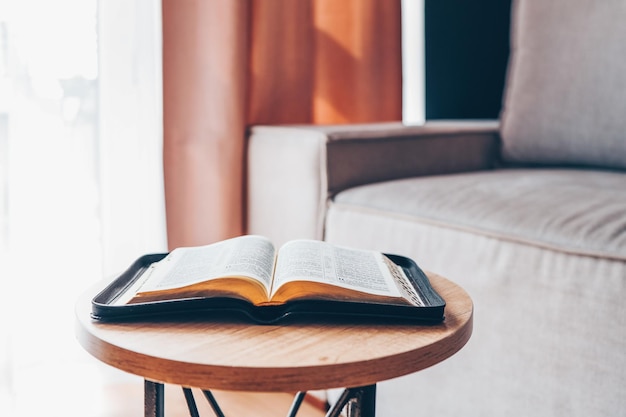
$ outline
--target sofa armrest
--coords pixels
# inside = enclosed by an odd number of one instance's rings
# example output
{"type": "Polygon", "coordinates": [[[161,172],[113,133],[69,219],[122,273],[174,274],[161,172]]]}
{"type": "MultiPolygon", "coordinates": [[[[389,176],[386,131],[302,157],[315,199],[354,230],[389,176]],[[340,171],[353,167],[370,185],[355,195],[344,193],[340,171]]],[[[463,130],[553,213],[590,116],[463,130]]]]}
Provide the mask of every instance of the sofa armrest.
{"type": "Polygon", "coordinates": [[[444,174],[493,168],[498,145],[498,123],[489,121],[479,122],[459,122],[429,122],[422,126],[404,126],[400,123],[382,123],[363,125],[317,126],[256,126],[251,128],[248,145],[247,233],[267,235],[278,245],[290,239],[297,238],[322,239],[326,203],[334,194],[351,187],[376,182],[418,176],[444,174]]]}

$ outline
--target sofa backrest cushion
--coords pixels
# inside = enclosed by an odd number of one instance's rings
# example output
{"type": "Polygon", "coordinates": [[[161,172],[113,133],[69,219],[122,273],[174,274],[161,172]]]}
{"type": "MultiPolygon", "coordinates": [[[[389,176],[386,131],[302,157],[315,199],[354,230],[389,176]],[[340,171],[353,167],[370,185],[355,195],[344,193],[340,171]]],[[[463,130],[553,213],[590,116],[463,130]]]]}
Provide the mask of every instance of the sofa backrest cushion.
{"type": "Polygon", "coordinates": [[[502,155],[504,161],[518,163],[571,165],[585,165],[626,169],[626,0],[514,0],[512,16],[511,51],[504,102],[501,117],[502,155]]]}

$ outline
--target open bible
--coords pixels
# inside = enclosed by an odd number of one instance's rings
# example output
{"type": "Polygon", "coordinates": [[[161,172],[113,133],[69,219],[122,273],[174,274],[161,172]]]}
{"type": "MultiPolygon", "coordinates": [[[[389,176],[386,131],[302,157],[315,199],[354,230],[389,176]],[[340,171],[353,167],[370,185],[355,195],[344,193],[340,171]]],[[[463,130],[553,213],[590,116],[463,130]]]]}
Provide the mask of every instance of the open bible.
{"type": "Polygon", "coordinates": [[[159,313],[192,311],[211,312],[239,311],[260,322],[272,322],[293,314],[305,314],[388,316],[411,318],[429,321],[440,321],[443,317],[444,301],[431,287],[427,277],[411,259],[381,253],[344,247],[313,240],[296,240],[288,242],[277,250],[266,237],[247,235],[204,246],[178,248],[158,259],[146,259],[135,265],[94,300],[93,316],[102,320],[159,313]]]}

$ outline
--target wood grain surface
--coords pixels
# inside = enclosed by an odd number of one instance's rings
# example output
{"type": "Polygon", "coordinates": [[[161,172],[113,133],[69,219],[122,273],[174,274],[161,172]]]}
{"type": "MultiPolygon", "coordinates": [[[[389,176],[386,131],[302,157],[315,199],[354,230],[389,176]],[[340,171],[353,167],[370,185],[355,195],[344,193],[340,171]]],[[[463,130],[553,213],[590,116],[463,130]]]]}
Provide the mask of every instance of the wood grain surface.
{"type": "Polygon", "coordinates": [[[118,323],[100,323],[90,319],[91,299],[106,283],[89,289],[79,299],[76,305],[76,334],[79,342],[91,355],[110,365],[153,381],[206,389],[270,392],[290,392],[350,386],[354,387],[367,385],[418,371],[444,360],[460,350],[470,338],[472,330],[473,307],[471,299],[461,287],[442,277],[428,273],[432,285],[446,301],[445,321],[437,325],[419,325],[403,323],[298,322],[281,325],[257,325],[239,320],[201,320],[118,323]]]}

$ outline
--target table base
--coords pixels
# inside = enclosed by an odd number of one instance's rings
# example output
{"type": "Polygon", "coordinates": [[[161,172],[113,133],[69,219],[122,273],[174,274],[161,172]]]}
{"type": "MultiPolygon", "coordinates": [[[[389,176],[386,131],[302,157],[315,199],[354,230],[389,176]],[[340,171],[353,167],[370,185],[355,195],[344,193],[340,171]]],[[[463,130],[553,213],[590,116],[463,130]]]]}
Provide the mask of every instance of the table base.
{"type": "MultiPolygon", "coordinates": [[[[363,386],[365,387],[346,388],[335,405],[327,412],[326,417],[339,417],[341,413],[345,409],[347,417],[375,417],[375,409],[376,385],[363,386]]],[[[145,417],[164,417],[164,400],[165,402],[164,384],[146,380],[144,382],[144,413],[145,417]]],[[[190,388],[182,387],[183,391],[191,417],[199,417],[199,414],[193,393],[190,388]]],[[[210,390],[202,390],[205,397],[217,417],[226,417],[210,390]]],[[[304,399],[306,392],[298,392],[296,395],[288,413],[286,417],[295,417],[304,399]]]]}

